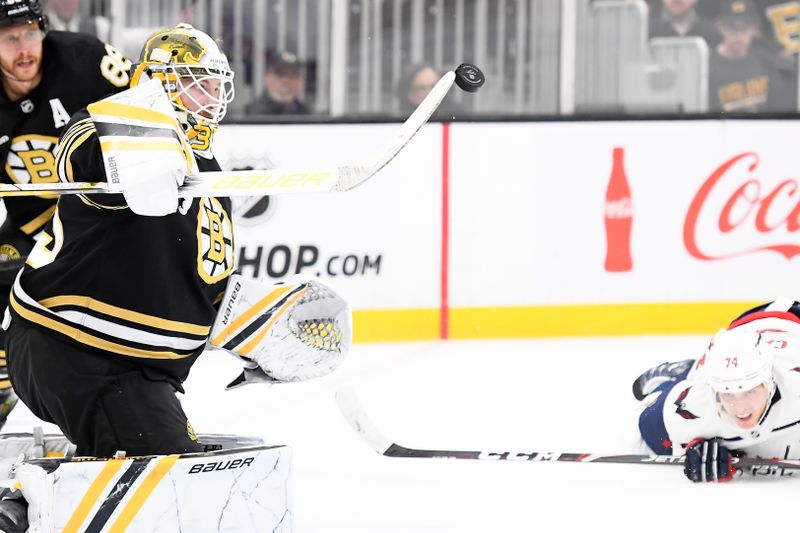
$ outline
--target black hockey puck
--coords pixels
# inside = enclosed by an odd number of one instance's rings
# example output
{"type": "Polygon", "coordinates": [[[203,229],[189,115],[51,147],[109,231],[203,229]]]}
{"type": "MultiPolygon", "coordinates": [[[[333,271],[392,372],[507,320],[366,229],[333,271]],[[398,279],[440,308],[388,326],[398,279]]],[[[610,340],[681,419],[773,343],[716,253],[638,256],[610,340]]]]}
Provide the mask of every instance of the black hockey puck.
{"type": "Polygon", "coordinates": [[[455,83],[463,90],[467,92],[473,93],[478,91],[485,81],[484,74],[474,65],[466,63],[463,63],[455,69],[455,83]]]}

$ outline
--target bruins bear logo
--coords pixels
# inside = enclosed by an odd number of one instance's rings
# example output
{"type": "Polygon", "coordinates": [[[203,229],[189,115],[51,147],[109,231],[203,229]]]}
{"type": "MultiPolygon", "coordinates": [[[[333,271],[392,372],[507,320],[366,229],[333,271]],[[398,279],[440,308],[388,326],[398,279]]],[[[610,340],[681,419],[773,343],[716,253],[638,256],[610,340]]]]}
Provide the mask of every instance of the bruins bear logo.
{"type": "Polygon", "coordinates": [[[198,271],[201,278],[209,284],[213,284],[226,278],[233,269],[233,230],[229,216],[217,199],[213,198],[201,198],[198,215],[198,271]]]}
{"type": "MultiPolygon", "coordinates": [[[[58,139],[54,137],[32,134],[17,137],[12,140],[9,153],[6,161],[5,168],[7,175],[16,183],[26,184],[31,183],[55,183],[59,181],[55,169],[55,162],[54,153],[58,139]]],[[[43,197],[53,198],[57,196],[52,195],[39,195],[43,197]]]]}

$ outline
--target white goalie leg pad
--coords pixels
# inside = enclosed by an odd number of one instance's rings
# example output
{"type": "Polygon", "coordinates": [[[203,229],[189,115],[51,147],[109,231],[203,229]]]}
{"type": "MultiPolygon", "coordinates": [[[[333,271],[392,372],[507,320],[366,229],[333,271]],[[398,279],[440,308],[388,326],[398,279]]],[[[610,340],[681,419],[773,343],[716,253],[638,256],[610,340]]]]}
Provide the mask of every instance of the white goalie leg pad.
{"type": "Polygon", "coordinates": [[[285,446],[259,445],[192,454],[104,459],[86,458],[30,460],[16,466],[14,474],[16,483],[28,503],[29,533],[52,533],[64,531],[122,531],[175,532],[264,531],[291,532],[292,513],[290,495],[291,449],[285,446]]]}
{"type": "Polygon", "coordinates": [[[209,340],[210,345],[224,350],[250,361],[256,362],[262,371],[275,381],[288,382],[305,380],[325,375],[336,369],[348,352],[352,338],[352,313],[346,301],[330,287],[316,280],[295,279],[277,284],[269,284],[236,274],[231,277],[209,340]]]}

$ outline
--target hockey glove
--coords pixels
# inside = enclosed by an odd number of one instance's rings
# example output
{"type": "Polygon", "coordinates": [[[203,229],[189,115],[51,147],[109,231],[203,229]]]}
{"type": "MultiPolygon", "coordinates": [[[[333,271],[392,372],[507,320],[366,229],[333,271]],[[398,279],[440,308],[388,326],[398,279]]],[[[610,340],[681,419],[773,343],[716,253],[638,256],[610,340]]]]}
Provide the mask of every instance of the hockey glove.
{"type": "Polygon", "coordinates": [[[702,438],[696,438],[685,447],[685,456],[684,473],[692,482],[723,482],[731,480],[736,470],[733,464],[733,455],[729,449],[722,445],[720,439],[706,440],[702,438]]]}
{"type": "Polygon", "coordinates": [[[183,169],[165,164],[159,168],[147,164],[137,171],[143,175],[131,177],[124,185],[122,193],[129,208],[136,214],[146,216],[164,216],[176,212],[178,207],[178,186],[183,184],[185,176],[183,169]]]}

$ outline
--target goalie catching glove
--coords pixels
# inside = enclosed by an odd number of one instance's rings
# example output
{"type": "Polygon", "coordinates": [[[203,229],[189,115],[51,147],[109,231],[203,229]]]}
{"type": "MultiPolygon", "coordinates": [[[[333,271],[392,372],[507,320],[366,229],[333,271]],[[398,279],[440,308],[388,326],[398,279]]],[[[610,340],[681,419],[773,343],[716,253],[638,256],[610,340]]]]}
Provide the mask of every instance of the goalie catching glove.
{"type": "Polygon", "coordinates": [[[234,274],[230,279],[209,339],[210,345],[236,355],[246,362],[244,372],[226,388],[231,389],[251,382],[287,382],[300,381],[323,376],[333,371],[347,354],[351,343],[352,329],[351,311],[347,302],[331,288],[316,280],[293,280],[276,284],[265,283],[234,274]]]}

